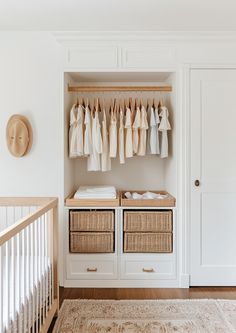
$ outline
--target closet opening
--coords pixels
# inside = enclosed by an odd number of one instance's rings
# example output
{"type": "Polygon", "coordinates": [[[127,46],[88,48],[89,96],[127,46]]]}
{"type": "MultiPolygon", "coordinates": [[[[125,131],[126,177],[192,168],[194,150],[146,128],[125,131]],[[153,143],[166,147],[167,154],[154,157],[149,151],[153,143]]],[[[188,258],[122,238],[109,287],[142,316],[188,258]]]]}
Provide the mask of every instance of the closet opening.
{"type": "MultiPolygon", "coordinates": [[[[152,191],[164,190],[176,196],[177,161],[176,146],[176,104],[175,100],[176,92],[176,74],[173,72],[65,72],[64,77],[64,168],[64,185],[65,197],[77,190],[79,186],[93,185],[97,186],[102,185],[115,186],[117,190],[122,191],[152,191]],[[168,109],[169,121],[171,129],[167,131],[168,143],[168,156],[163,158],[158,154],[151,154],[146,144],[143,156],[133,154],[133,157],[126,157],[124,152],[124,163],[120,163],[119,148],[117,148],[111,160],[111,169],[108,171],[88,171],[88,158],[83,156],[74,158],[70,158],[69,142],[70,112],[73,105],[81,102],[85,107],[88,102],[91,110],[95,110],[99,102],[99,108],[106,110],[107,126],[109,131],[111,115],[115,108],[124,110],[124,126],[127,106],[132,110],[136,110],[138,106],[144,106],[146,110],[152,105],[156,106],[160,105],[164,106],[168,109]]],[[[120,114],[118,110],[117,115],[117,135],[118,137],[119,129],[120,114]]],[[[99,121],[101,126],[103,120],[102,115],[103,112],[99,112],[99,121]]],[[[159,134],[160,146],[163,139],[161,131],[159,134]]],[[[147,138],[146,140],[150,140],[148,128],[146,132],[147,138]]],[[[135,114],[131,121],[133,125],[135,114]]],[[[147,120],[150,125],[149,114],[147,120]]],[[[117,137],[117,145],[120,139],[117,137]]]]}

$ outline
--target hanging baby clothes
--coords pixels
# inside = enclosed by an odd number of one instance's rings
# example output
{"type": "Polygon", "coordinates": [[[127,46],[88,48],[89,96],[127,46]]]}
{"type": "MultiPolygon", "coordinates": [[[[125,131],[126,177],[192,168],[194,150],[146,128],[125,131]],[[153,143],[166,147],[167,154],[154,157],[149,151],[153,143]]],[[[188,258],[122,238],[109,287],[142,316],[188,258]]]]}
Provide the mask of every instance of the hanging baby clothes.
{"type": "Polygon", "coordinates": [[[120,117],[119,134],[119,153],[120,163],[123,164],[125,163],[125,157],[124,146],[125,148],[124,139],[124,118],[123,111],[124,110],[120,109],[120,117]]]}
{"type": "Polygon", "coordinates": [[[116,112],[113,110],[111,110],[111,115],[109,131],[110,145],[110,156],[111,158],[115,158],[117,154],[117,123],[116,112]]]}
{"type": "Polygon", "coordinates": [[[103,171],[110,171],[111,169],[111,160],[109,154],[109,144],[107,127],[106,114],[105,108],[103,111],[102,130],[102,147],[101,164],[102,164],[101,169],[103,171]]]}
{"type": "Polygon", "coordinates": [[[89,155],[92,154],[93,149],[92,148],[92,141],[91,124],[91,113],[89,108],[88,105],[85,109],[85,117],[84,122],[85,126],[84,141],[84,153],[85,155],[89,155]]]}
{"type": "Polygon", "coordinates": [[[133,128],[133,153],[136,154],[137,154],[139,146],[139,131],[141,124],[141,118],[140,109],[141,108],[137,107],[135,116],[132,128],[133,128]]]}
{"type": "Polygon", "coordinates": [[[75,104],[74,104],[70,112],[70,120],[69,141],[69,145],[70,149],[69,150],[69,154],[71,158],[81,156],[83,156],[84,152],[83,131],[83,116],[84,118],[83,110],[82,106],[79,105],[77,109],[75,104]]]}
{"type": "Polygon", "coordinates": [[[88,160],[88,171],[98,171],[101,169],[100,164],[100,155],[102,152],[102,143],[101,132],[98,114],[98,112],[96,109],[94,117],[92,115],[92,153],[89,155],[88,160]]]}
{"type": "Polygon", "coordinates": [[[165,158],[168,157],[168,138],[167,131],[172,129],[168,120],[169,113],[168,109],[164,106],[161,106],[160,109],[160,113],[161,121],[159,127],[159,131],[163,132],[162,133],[161,144],[161,158],[165,158]]]}
{"type": "Polygon", "coordinates": [[[146,152],[146,141],[148,125],[147,118],[147,114],[146,110],[143,105],[141,109],[141,118],[140,133],[139,144],[138,155],[141,156],[145,156],[146,152]]]}
{"type": "Polygon", "coordinates": [[[149,128],[149,138],[150,154],[157,154],[157,132],[156,119],[154,109],[152,106],[150,110],[149,128]]]}
{"type": "Polygon", "coordinates": [[[125,129],[125,154],[126,158],[134,157],[133,156],[133,152],[132,135],[132,127],[131,112],[130,108],[127,107],[126,112],[125,129]]]}
{"type": "Polygon", "coordinates": [[[159,132],[160,117],[159,116],[158,109],[156,106],[155,110],[155,114],[156,128],[156,154],[160,154],[160,147],[159,132]]]}

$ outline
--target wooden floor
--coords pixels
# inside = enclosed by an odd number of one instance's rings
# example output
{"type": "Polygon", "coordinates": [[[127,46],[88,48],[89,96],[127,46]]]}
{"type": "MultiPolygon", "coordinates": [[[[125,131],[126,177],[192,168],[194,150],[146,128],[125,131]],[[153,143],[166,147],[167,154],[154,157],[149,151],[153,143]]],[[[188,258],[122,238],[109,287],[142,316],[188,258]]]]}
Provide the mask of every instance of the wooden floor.
{"type": "MultiPolygon", "coordinates": [[[[192,287],[188,289],[183,289],[175,288],[167,289],[149,288],[151,289],[143,288],[77,288],[60,288],[60,306],[64,299],[111,299],[115,300],[126,299],[195,299],[202,298],[206,299],[210,298],[221,299],[236,299],[236,287],[192,287]]],[[[48,333],[52,332],[53,323],[48,333]]]]}

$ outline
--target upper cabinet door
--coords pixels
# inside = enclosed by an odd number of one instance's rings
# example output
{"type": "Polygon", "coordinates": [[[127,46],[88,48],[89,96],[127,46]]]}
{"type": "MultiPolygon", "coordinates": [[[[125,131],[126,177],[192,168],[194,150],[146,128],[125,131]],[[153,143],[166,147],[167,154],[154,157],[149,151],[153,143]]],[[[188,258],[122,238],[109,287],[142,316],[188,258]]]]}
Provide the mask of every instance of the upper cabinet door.
{"type": "Polygon", "coordinates": [[[191,173],[191,237],[190,286],[236,286],[236,280],[236,164],[236,70],[213,70],[192,70],[191,75],[191,173]]]}
{"type": "Polygon", "coordinates": [[[113,46],[109,47],[97,46],[80,46],[76,47],[71,47],[66,50],[66,66],[72,68],[89,69],[87,70],[98,69],[116,69],[118,66],[118,48],[113,46]]]}
{"type": "Polygon", "coordinates": [[[169,68],[175,66],[175,55],[174,48],[169,46],[148,46],[144,43],[140,46],[131,46],[123,47],[122,52],[122,67],[129,69],[140,69],[144,68],[153,69],[169,68]]]}

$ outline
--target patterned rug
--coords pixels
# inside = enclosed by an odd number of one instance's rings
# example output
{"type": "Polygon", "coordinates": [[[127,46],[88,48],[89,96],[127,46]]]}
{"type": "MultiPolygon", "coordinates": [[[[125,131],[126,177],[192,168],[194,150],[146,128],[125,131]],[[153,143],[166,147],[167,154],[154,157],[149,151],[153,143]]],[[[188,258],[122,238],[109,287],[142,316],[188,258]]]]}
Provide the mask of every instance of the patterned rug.
{"type": "Polygon", "coordinates": [[[236,333],[236,301],[220,300],[152,300],[148,301],[124,300],[120,301],[106,300],[65,300],[60,311],[53,333],[236,333]]]}

